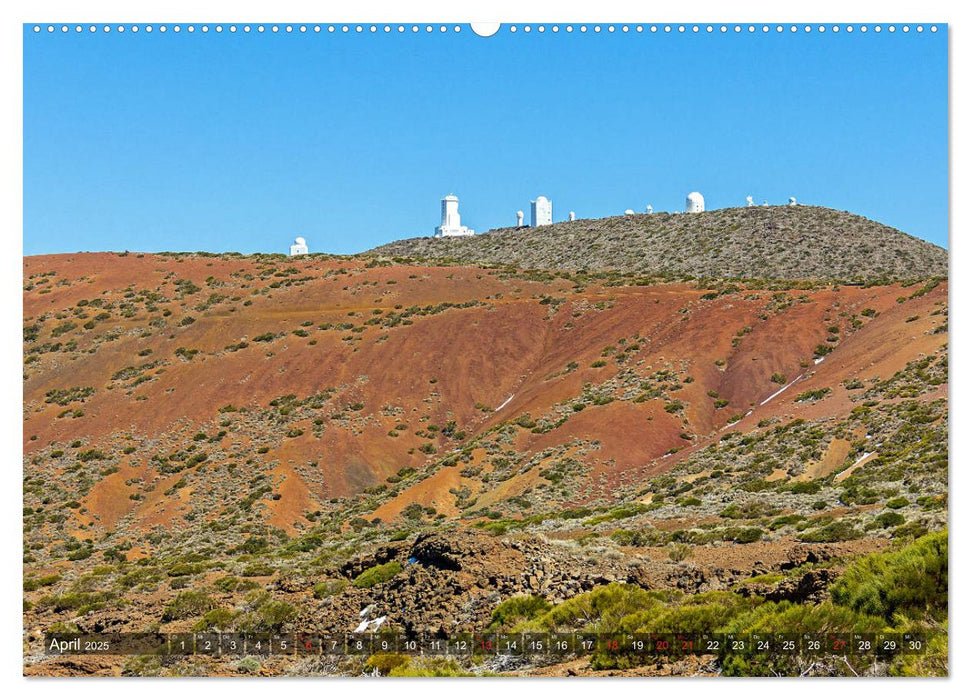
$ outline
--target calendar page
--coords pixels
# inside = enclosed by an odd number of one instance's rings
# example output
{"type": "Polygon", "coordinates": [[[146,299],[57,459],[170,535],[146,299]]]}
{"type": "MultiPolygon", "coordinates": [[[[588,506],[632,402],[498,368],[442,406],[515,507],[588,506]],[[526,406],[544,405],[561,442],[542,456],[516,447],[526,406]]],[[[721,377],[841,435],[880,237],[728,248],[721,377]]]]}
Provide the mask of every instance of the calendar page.
{"type": "Polygon", "coordinates": [[[28,22],[23,25],[22,491],[23,563],[22,663],[24,676],[479,677],[948,676],[948,23],[366,22],[28,22]]]}

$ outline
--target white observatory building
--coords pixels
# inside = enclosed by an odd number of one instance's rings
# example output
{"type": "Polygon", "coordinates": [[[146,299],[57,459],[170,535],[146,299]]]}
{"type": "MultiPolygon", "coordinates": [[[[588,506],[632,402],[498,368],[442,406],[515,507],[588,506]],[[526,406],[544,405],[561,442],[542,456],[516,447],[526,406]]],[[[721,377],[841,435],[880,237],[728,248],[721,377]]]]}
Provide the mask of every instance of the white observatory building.
{"type": "Polygon", "coordinates": [[[474,230],[462,225],[459,212],[459,200],[455,195],[450,194],[442,198],[441,203],[441,225],[435,228],[435,237],[471,236],[475,234],[474,230]]]}
{"type": "Polygon", "coordinates": [[[685,201],[685,213],[700,213],[705,211],[705,202],[703,196],[698,191],[693,191],[688,194],[685,201]]]}
{"type": "Polygon", "coordinates": [[[309,253],[306,241],[303,237],[296,237],[289,249],[289,256],[305,255],[309,253]]]}
{"type": "Polygon", "coordinates": [[[552,202],[544,196],[539,196],[535,201],[531,201],[531,227],[547,226],[552,224],[552,202]]]}

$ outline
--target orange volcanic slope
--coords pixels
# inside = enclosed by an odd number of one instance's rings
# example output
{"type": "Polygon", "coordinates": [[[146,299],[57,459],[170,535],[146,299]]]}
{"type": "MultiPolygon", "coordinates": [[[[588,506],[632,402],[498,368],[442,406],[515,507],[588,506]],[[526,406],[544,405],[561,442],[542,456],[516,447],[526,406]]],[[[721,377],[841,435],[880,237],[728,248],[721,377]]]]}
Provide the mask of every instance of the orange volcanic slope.
{"type": "MultiPolygon", "coordinates": [[[[567,452],[585,465],[589,496],[670,468],[686,454],[709,443],[735,416],[742,431],[769,415],[815,418],[845,414],[852,407],[839,383],[848,378],[884,378],[947,343],[947,333],[929,334],[943,319],[930,314],[947,302],[946,282],[912,298],[919,286],[827,287],[810,291],[749,289],[721,294],[686,284],[617,287],[577,286],[570,280],[537,281],[486,268],[369,264],[364,260],[100,254],[37,256],[24,259],[24,459],[80,441],[102,451],[127,474],[159,481],[158,495],[179,482],[158,473],[151,457],[190,444],[199,430],[207,434],[211,463],[249,458],[270,468],[279,496],[265,511],[269,523],[290,531],[329,498],[354,496],[407,468],[422,470],[512,419],[537,430],[519,429],[507,447],[514,459],[559,459],[567,452]],[[322,392],[328,397],[315,413],[267,414],[272,400],[292,394],[300,400],[322,392]],[[793,394],[822,386],[833,390],[825,402],[793,404],[793,394]],[[814,350],[822,344],[833,349],[821,363],[814,363],[814,350]],[[780,377],[797,383],[772,400],[762,403],[781,388],[780,377]],[[234,419],[224,435],[213,438],[228,415],[234,419]]],[[[192,486],[138,502],[128,499],[132,490],[116,472],[99,481],[85,497],[84,523],[109,529],[124,516],[151,525],[179,520],[180,502],[193,498],[192,486]]],[[[432,481],[416,485],[385,506],[379,517],[394,518],[409,501],[430,505],[468,481],[449,466],[432,481]]],[[[505,481],[504,492],[528,488],[535,475],[505,481]]],[[[487,474],[491,464],[484,453],[480,460],[487,474]]]]}

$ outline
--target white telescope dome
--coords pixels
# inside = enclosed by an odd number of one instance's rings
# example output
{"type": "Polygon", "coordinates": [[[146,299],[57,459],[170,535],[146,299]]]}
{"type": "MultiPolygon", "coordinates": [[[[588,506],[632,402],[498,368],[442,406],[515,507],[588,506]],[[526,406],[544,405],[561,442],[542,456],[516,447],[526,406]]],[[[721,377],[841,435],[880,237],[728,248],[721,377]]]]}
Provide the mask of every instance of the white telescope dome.
{"type": "Polygon", "coordinates": [[[686,199],[685,210],[688,213],[699,213],[705,211],[705,204],[703,196],[698,191],[693,191],[687,195],[686,199]]]}
{"type": "Polygon", "coordinates": [[[302,237],[296,237],[294,240],[294,245],[306,245],[306,240],[302,237]]]}

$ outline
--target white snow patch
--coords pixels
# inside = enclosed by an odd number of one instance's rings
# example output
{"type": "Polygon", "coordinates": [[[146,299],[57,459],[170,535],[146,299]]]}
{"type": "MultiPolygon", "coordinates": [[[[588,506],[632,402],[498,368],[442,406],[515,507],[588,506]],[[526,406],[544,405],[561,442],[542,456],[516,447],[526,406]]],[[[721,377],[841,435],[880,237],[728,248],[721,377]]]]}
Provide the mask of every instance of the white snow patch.
{"type": "Polygon", "coordinates": [[[361,633],[369,631],[376,632],[386,620],[388,616],[381,616],[372,620],[370,620],[365,617],[359,625],[355,628],[354,633],[361,633]]]}
{"type": "Polygon", "coordinates": [[[762,401],[759,406],[764,405],[782,393],[789,388],[794,384],[802,379],[804,375],[799,375],[797,378],[774,393],[762,401]]]}
{"type": "Polygon", "coordinates": [[[866,452],[848,468],[837,474],[835,478],[837,478],[852,471],[863,462],[876,453],[874,452],[866,452]]]}
{"type": "Polygon", "coordinates": [[[509,396],[506,400],[495,409],[495,411],[498,411],[505,407],[514,397],[514,394],[509,396]]]}

